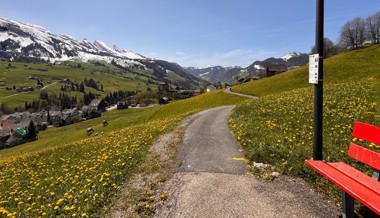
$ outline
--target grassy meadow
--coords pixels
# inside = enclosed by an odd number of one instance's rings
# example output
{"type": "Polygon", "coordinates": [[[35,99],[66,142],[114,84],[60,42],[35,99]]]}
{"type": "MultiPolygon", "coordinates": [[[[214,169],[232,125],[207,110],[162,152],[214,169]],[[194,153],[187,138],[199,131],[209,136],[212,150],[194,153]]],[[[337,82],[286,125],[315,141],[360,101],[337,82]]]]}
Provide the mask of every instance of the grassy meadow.
{"type": "MultiPolygon", "coordinates": [[[[252,162],[262,162],[272,164],[277,171],[286,174],[305,178],[313,184],[330,193],[332,197],[340,198],[339,190],[320,175],[314,172],[304,164],[304,160],[312,158],[313,140],[313,85],[308,84],[308,71],[305,66],[273,77],[248,83],[240,86],[234,87],[234,91],[261,96],[259,100],[250,100],[238,105],[230,119],[230,125],[241,144],[246,150],[247,158],[252,162]]],[[[380,126],[380,115],[379,111],[380,95],[379,85],[380,79],[380,46],[372,46],[367,48],[340,54],[325,61],[324,109],[323,158],[327,161],[343,161],[351,164],[370,174],[369,169],[348,158],[347,152],[350,141],[354,140],[351,135],[354,122],[359,121],[365,122],[380,126]]],[[[378,149],[374,144],[366,145],[371,148],[378,149]]]]}
{"type": "MultiPolygon", "coordinates": [[[[159,135],[171,131],[185,118],[197,112],[210,108],[225,105],[238,105],[229,120],[230,126],[243,147],[250,162],[260,162],[269,163],[279,172],[304,178],[319,187],[327,188],[332,197],[339,197],[339,190],[306,166],[303,160],[312,158],[313,108],[313,86],[307,83],[308,68],[302,67],[279,75],[234,87],[234,91],[260,96],[259,100],[249,100],[245,98],[224,93],[220,90],[184,100],[174,101],[167,105],[141,109],[114,110],[105,113],[99,118],[60,128],[49,128],[38,135],[39,140],[0,151],[0,217],[87,217],[96,216],[105,207],[120,185],[126,182],[146,160],[150,146],[159,135]],[[86,131],[87,127],[93,127],[97,136],[87,136],[86,131]],[[106,127],[101,126],[103,118],[110,124],[106,127]]],[[[378,69],[380,58],[380,46],[371,46],[367,48],[340,54],[325,61],[324,124],[324,159],[330,161],[345,161],[358,167],[364,171],[369,172],[367,168],[347,158],[346,152],[350,141],[354,120],[380,125],[379,101],[380,97],[380,73],[378,69]]],[[[74,80],[80,80],[89,75],[96,75],[106,88],[124,85],[123,89],[130,85],[135,88],[138,84],[109,79],[110,75],[91,70],[87,71],[66,66],[51,66],[62,70],[62,74],[76,72],[74,80]]],[[[7,80],[7,74],[16,72],[21,65],[13,69],[1,71],[0,80],[7,80]]],[[[0,96],[5,97],[4,92],[0,88],[0,96]]],[[[370,143],[369,148],[380,149],[370,143]]],[[[36,72],[41,77],[47,72],[36,72]]],[[[31,74],[24,72],[23,78],[31,74]]],[[[85,69],[93,67],[84,65],[85,69]]]]}
{"type": "MultiPolygon", "coordinates": [[[[367,47],[358,50],[345,52],[324,60],[324,84],[329,85],[344,82],[356,81],[370,77],[375,79],[376,84],[380,81],[380,74],[378,68],[380,64],[380,46],[378,45],[367,47]]],[[[234,87],[234,91],[255,96],[264,96],[311,86],[308,82],[308,66],[304,66],[269,78],[260,79],[260,80],[247,83],[234,87]]]]}
{"type": "Polygon", "coordinates": [[[50,128],[40,134],[37,141],[0,151],[0,217],[89,217],[97,213],[108,203],[110,198],[117,190],[120,184],[128,180],[135,172],[139,165],[144,162],[149,148],[152,143],[159,135],[174,129],[182,119],[199,111],[213,107],[225,105],[237,104],[247,99],[241,97],[227,94],[220,91],[208,93],[189,99],[173,102],[167,105],[143,109],[129,109],[104,113],[103,117],[61,128],[50,128]],[[85,130],[89,127],[93,127],[96,133],[102,133],[97,136],[88,137],[85,130]],[[101,119],[106,119],[110,124],[106,127],[101,127],[101,119]]]}
{"type": "MultiPolygon", "coordinates": [[[[38,98],[41,90],[38,90],[13,96],[12,95],[19,93],[15,90],[6,90],[5,87],[19,87],[23,86],[28,87],[36,87],[37,82],[34,80],[28,79],[29,76],[36,76],[41,79],[44,85],[53,84],[45,89],[50,93],[54,93],[58,95],[61,91],[60,90],[61,84],[59,80],[67,78],[76,82],[82,82],[85,78],[89,79],[91,78],[100,83],[104,86],[104,92],[98,91],[92,88],[86,86],[84,91],[88,92],[90,91],[103,97],[108,93],[120,90],[125,90],[134,91],[138,90],[142,91],[149,87],[156,90],[156,85],[151,84],[147,85],[148,78],[152,78],[150,70],[136,70],[141,74],[147,76],[142,76],[123,71],[121,74],[110,73],[113,72],[122,72],[114,66],[107,64],[103,66],[99,66],[89,63],[81,63],[79,68],[78,63],[70,62],[69,65],[54,65],[27,63],[23,63],[11,62],[12,68],[8,69],[9,62],[0,61],[0,81],[4,81],[5,85],[0,87],[0,103],[6,103],[7,106],[11,107],[24,106],[25,101],[30,102],[38,98]],[[48,71],[42,71],[37,69],[45,69],[48,71]]],[[[65,92],[71,96],[83,97],[83,93],[73,91],[65,92]]]]}

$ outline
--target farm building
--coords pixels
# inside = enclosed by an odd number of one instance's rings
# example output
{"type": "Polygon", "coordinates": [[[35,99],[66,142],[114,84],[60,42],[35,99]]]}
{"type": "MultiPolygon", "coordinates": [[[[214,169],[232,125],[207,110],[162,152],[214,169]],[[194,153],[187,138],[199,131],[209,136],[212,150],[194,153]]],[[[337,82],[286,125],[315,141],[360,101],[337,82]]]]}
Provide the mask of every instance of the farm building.
{"type": "Polygon", "coordinates": [[[287,66],[283,64],[278,64],[274,65],[268,65],[266,68],[266,76],[269,77],[280,73],[285,72],[288,70],[287,66]]]}
{"type": "Polygon", "coordinates": [[[163,97],[159,99],[159,104],[168,104],[169,102],[169,98],[165,97],[163,97]]]}
{"type": "Polygon", "coordinates": [[[206,90],[207,92],[211,92],[216,90],[216,87],[214,85],[211,85],[207,86],[206,90]]]}
{"type": "Polygon", "coordinates": [[[93,99],[89,105],[88,105],[90,110],[95,110],[99,112],[103,112],[106,111],[106,104],[104,100],[102,99],[93,99]]]}
{"type": "Polygon", "coordinates": [[[120,101],[118,102],[117,103],[117,110],[126,109],[128,108],[128,102],[126,101],[120,101]]]}

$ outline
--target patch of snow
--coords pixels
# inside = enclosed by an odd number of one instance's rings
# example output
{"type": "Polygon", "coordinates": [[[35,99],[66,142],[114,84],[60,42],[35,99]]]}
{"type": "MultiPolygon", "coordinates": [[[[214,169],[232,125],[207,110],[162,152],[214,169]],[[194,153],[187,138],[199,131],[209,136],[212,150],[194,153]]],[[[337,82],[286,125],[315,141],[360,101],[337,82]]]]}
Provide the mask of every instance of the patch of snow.
{"type": "Polygon", "coordinates": [[[264,70],[265,68],[263,66],[259,65],[254,65],[254,68],[258,70],[264,70]]]}
{"type": "Polygon", "coordinates": [[[302,54],[298,52],[292,52],[282,57],[282,59],[286,61],[290,59],[291,58],[296,57],[302,54]]]}
{"type": "Polygon", "coordinates": [[[208,75],[210,72],[205,72],[207,73],[199,74],[200,78],[201,77],[208,75]]]}
{"type": "Polygon", "coordinates": [[[130,50],[126,50],[128,51],[123,50],[120,54],[121,54],[121,56],[132,59],[145,59],[145,57],[141,55],[130,50]]]}
{"type": "Polygon", "coordinates": [[[29,45],[34,42],[29,38],[21,37],[16,37],[12,35],[11,35],[7,32],[1,32],[0,35],[0,41],[4,41],[8,39],[10,39],[14,41],[19,42],[19,43],[21,47],[25,47],[29,45]]]}
{"type": "Polygon", "coordinates": [[[97,49],[103,52],[114,54],[114,55],[118,53],[106,45],[107,44],[101,41],[97,40],[92,44],[97,48],[97,49]]]}
{"type": "Polygon", "coordinates": [[[93,60],[104,61],[108,63],[112,63],[110,62],[114,59],[113,57],[97,55],[96,54],[92,54],[84,52],[80,52],[79,51],[78,56],[79,57],[73,58],[73,60],[78,59],[81,61],[86,62],[90,61],[88,60],[93,60]]]}

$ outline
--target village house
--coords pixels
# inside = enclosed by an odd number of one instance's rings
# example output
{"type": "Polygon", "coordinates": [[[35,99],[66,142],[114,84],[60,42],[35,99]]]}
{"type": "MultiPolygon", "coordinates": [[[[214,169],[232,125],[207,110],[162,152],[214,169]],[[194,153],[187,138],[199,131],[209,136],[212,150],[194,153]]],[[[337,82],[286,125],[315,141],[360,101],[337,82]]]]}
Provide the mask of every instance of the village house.
{"type": "Polygon", "coordinates": [[[1,120],[0,129],[7,128],[8,128],[15,125],[16,121],[17,122],[15,118],[10,115],[3,115],[1,120]]]}
{"type": "Polygon", "coordinates": [[[128,102],[126,101],[118,101],[117,104],[117,110],[123,109],[127,109],[128,107],[128,102]]]}
{"type": "Polygon", "coordinates": [[[253,76],[246,76],[248,77],[241,78],[237,81],[241,84],[242,83],[246,83],[251,81],[260,79],[260,77],[256,76],[251,77],[253,76]]]}
{"type": "Polygon", "coordinates": [[[212,85],[214,85],[216,89],[221,89],[222,87],[222,86],[221,82],[217,82],[212,85]]]}
{"type": "Polygon", "coordinates": [[[206,90],[207,92],[211,92],[216,90],[216,87],[214,85],[211,85],[207,86],[206,90]]]}
{"type": "Polygon", "coordinates": [[[62,112],[60,111],[50,111],[49,114],[50,118],[49,123],[55,127],[59,127],[62,126],[63,121],[62,116],[62,112]]]}
{"type": "Polygon", "coordinates": [[[288,70],[287,66],[283,64],[272,64],[274,65],[270,65],[266,66],[266,76],[269,77],[280,73],[285,72],[288,70]]]}
{"type": "Polygon", "coordinates": [[[10,130],[0,130],[0,149],[6,148],[6,141],[9,139],[10,135],[10,130]]]}
{"type": "Polygon", "coordinates": [[[27,129],[23,128],[17,128],[13,130],[10,136],[5,143],[5,147],[13,147],[17,145],[25,143],[27,141],[26,136],[27,138],[27,129]]]}
{"type": "Polygon", "coordinates": [[[88,105],[83,105],[81,109],[82,113],[81,114],[81,118],[86,119],[86,120],[89,119],[100,117],[101,117],[101,112],[93,108],[89,108],[91,107],[88,105]]]}
{"type": "Polygon", "coordinates": [[[159,104],[168,104],[169,102],[169,98],[165,97],[163,97],[159,99],[159,104]]]}
{"type": "Polygon", "coordinates": [[[193,96],[193,91],[191,90],[181,90],[177,92],[175,96],[178,99],[184,99],[189,98],[193,96]]]}
{"type": "Polygon", "coordinates": [[[192,96],[197,96],[201,94],[201,90],[199,89],[195,90],[192,91],[192,96]]]}
{"type": "Polygon", "coordinates": [[[16,113],[8,115],[4,115],[1,117],[0,134],[0,149],[8,147],[11,147],[16,145],[21,144],[29,140],[27,137],[27,131],[29,127],[31,121],[33,121],[35,128],[37,132],[41,129],[42,125],[42,119],[36,114],[31,114],[28,112],[23,112],[21,113],[16,113]]]}
{"type": "Polygon", "coordinates": [[[165,83],[162,83],[158,85],[158,90],[156,91],[160,94],[164,94],[166,93],[171,89],[169,84],[165,83]]]}
{"type": "Polygon", "coordinates": [[[62,126],[69,125],[73,123],[79,122],[82,115],[82,114],[77,108],[73,108],[71,109],[67,109],[63,111],[62,112],[62,126]]]}
{"type": "Polygon", "coordinates": [[[53,112],[60,111],[60,109],[58,107],[54,106],[48,106],[44,108],[38,113],[38,115],[42,120],[42,124],[45,125],[50,125],[51,121],[50,118],[50,114],[53,112]]]}
{"type": "Polygon", "coordinates": [[[94,110],[99,112],[103,112],[106,111],[106,104],[103,99],[93,99],[89,105],[88,105],[90,110],[94,110]]]}

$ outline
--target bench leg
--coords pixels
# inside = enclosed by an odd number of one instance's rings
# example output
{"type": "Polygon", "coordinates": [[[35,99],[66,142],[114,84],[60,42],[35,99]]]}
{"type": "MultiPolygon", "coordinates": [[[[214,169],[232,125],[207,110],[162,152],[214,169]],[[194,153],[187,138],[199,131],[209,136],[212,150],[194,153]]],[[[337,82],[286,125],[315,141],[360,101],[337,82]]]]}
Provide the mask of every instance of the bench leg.
{"type": "Polygon", "coordinates": [[[375,170],[373,173],[372,178],[373,178],[378,181],[380,181],[380,171],[379,170],[375,170]]]}
{"type": "Polygon", "coordinates": [[[342,218],[354,218],[354,201],[353,197],[348,194],[347,193],[343,191],[342,193],[343,197],[342,212],[343,214],[342,218]]]}

